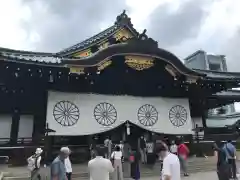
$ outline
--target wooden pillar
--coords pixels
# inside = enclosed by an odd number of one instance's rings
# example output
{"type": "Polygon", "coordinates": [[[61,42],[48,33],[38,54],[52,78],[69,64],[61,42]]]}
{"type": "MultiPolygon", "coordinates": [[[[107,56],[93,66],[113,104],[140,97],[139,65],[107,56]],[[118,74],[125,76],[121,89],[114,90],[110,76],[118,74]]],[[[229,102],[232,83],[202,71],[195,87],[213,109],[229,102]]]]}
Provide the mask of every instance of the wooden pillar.
{"type": "Polygon", "coordinates": [[[34,114],[33,124],[33,128],[32,139],[34,145],[39,145],[41,141],[44,134],[44,128],[45,128],[42,121],[44,121],[38,113],[34,114]]]}
{"type": "Polygon", "coordinates": [[[39,145],[41,141],[45,134],[46,121],[47,101],[47,92],[43,91],[39,91],[38,93],[38,97],[35,101],[34,116],[33,132],[32,137],[34,145],[39,145]]]}
{"type": "Polygon", "coordinates": [[[206,108],[204,107],[203,106],[202,113],[202,121],[203,127],[204,129],[207,125],[206,124],[206,120],[208,111],[204,109],[206,108]]]}
{"type": "Polygon", "coordinates": [[[19,127],[20,117],[19,111],[16,109],[14,109],[14,111],[12,115],[12,121],[11,130],[10,139],[10,143],[11,145],[15,145],[17,144],[18,136],[19,127]]]}

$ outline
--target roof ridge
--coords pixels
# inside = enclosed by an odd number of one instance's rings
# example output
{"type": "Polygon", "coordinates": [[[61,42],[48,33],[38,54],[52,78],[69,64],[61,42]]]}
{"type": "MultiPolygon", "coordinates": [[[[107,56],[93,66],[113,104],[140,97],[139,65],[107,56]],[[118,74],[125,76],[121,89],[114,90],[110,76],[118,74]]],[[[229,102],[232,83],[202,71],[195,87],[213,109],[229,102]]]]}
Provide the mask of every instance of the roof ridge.
{"type": "Polygon", "coordinates": [[[18,54],[18,53],[22,55],[36,55],[51,56],[56,56],[56,53],[39,52],[31,51],[19,50],[7,48],[0,47],[0,53],[2,52],[18,54]]]}
{"type": "Polygon", "coordinates": [[[62,50],[57,53],[58,54],[63,53],[76,47],[80,45],[80,44],[84,44],[83,43],[92,39],[100,35],[101,34],[103,34],[109,30],[115,27],[115,25],[113,25],[108,28],[99,33],[95,34],[95,35],[85,39],[85,40],[82,41],[69,47],[62,50]]]}

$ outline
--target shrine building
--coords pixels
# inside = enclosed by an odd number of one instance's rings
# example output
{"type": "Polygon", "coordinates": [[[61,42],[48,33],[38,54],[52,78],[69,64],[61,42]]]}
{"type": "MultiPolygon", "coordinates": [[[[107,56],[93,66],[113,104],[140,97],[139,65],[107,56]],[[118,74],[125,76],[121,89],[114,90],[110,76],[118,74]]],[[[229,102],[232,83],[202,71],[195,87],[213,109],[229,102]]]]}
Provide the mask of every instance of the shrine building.
{"type": "Polygon", "coordinates": [[[210,109],[233,103],[237,99],[230,95],[231,89],[239,86],[240,78],[240,73],[220,72],[207,70],[191,69],[185,66],[180,59],[171,52],[161,48],[161,44],[146,35],[146,30],[140,34],[133,26],[131,20],[124,12],[118,16],[112,26],[88,39],[58,52],[50,53],[16,50],[0,47],[0,139],[1,147],[23,147],[44,145],[42,140],[47,135],[53,137],[52,144],[69,145],[87,144],[87,138],[90,136],[103,134],[114,135],[117,140],[121,139],[136,138],[144,131],[162,135],[177,136],[181,135],[191,136],[195,134],[194,130],[195,126],[206,128],[206,112],[210,109]]]}

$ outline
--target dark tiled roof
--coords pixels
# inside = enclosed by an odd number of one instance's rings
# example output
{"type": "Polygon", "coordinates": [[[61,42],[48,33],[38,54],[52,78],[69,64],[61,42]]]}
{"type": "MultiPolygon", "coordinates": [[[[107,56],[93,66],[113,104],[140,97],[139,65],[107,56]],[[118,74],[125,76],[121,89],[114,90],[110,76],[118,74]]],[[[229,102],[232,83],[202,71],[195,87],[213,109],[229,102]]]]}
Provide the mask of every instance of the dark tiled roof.
{"type": "Polygon", "coordinates": [[[240,90],[226,90],[228,91],[223,91],[215,94],[212,96],[225,97],[239,97],[240,99],[240,90]]]}
{"type": "Polygon", "coordinates": [[[139,34],[135,28],[134,28],[130,18],[126,15],[126,11],[125,10],[118,16],[117,17],[114,25],[110,27],[96,35],[79,43],[72,46],[61,51],[56,54],[61,55],[65,55],[69,53],[73,52],[76,50],[81,50],[90,46],[94,43],[98,42],[103,39],[109,37],[113,34],[119,29],[123,27],[126,27],[137,37],[139,34]]]}
{"type": "Polygon", "coordinates": [[[9,61],[15,61],[29,63],[31,62],[45,64],[60,64],[62,62],[62,58],[60,57],[54,56],[56,55],[45,53],[47,54],[41,53],[34,53],[30,52],[26,53],[21,53],[16,51],[15,53],[13,52],[9,52],[10,51],[6,52],[0,52],[0,58],[5,58],[9,61]]]}
{"type": "Polygon", "coordinates": [[[208,70],[192,69],[195,71],[199,73],[205,74],[206,76],[206,78],[212,79],[210,78],[223,79],[240,79],[240,73],[236,72],[226,72],[212,71],[208,70]]]}
{"type": "Polygon", "coordinates": [[[53,56],[57,54],[53,53],[39,52],[30,51],[18,50],[6,48],[0,47],[0,53],[14,54],[19,55],[30,55],[45,56],[53,56]]]}
{"type": "Polygon", "coordinates": [[[98,34],[77,44],[74,45],[59,52],[56,54],[63,54],[68,52],[73,51],[77,49],[80,49],[85,47],[91,45],[91,44],[96,42],[107,37],[115,32],[119,27],[118,25],[114,25],[112,26],[98,34]]]}

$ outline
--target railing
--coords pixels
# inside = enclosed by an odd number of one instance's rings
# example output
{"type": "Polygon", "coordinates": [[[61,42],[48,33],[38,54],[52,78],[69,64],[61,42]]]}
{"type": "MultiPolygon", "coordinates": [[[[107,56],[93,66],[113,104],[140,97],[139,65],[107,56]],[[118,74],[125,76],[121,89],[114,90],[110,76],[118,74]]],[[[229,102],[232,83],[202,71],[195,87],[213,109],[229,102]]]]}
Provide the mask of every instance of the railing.
{"type": "MultiPolygon", "coordinates": [[[[16,145],[17,143],[17,145],[24,144],[28,144],[32,143],[32,138],[26,137],[22,138],[18,138],[17,141],[16,145]]],[[[9,138],[0,138],[0,146],[5,145],[10,143],[11,139],[9,138]]]]}
{"type": "Polygon", "coordinates": [[[0,156],[0,164],[7,164],[9,160],[9,156],[0,156]]]}

